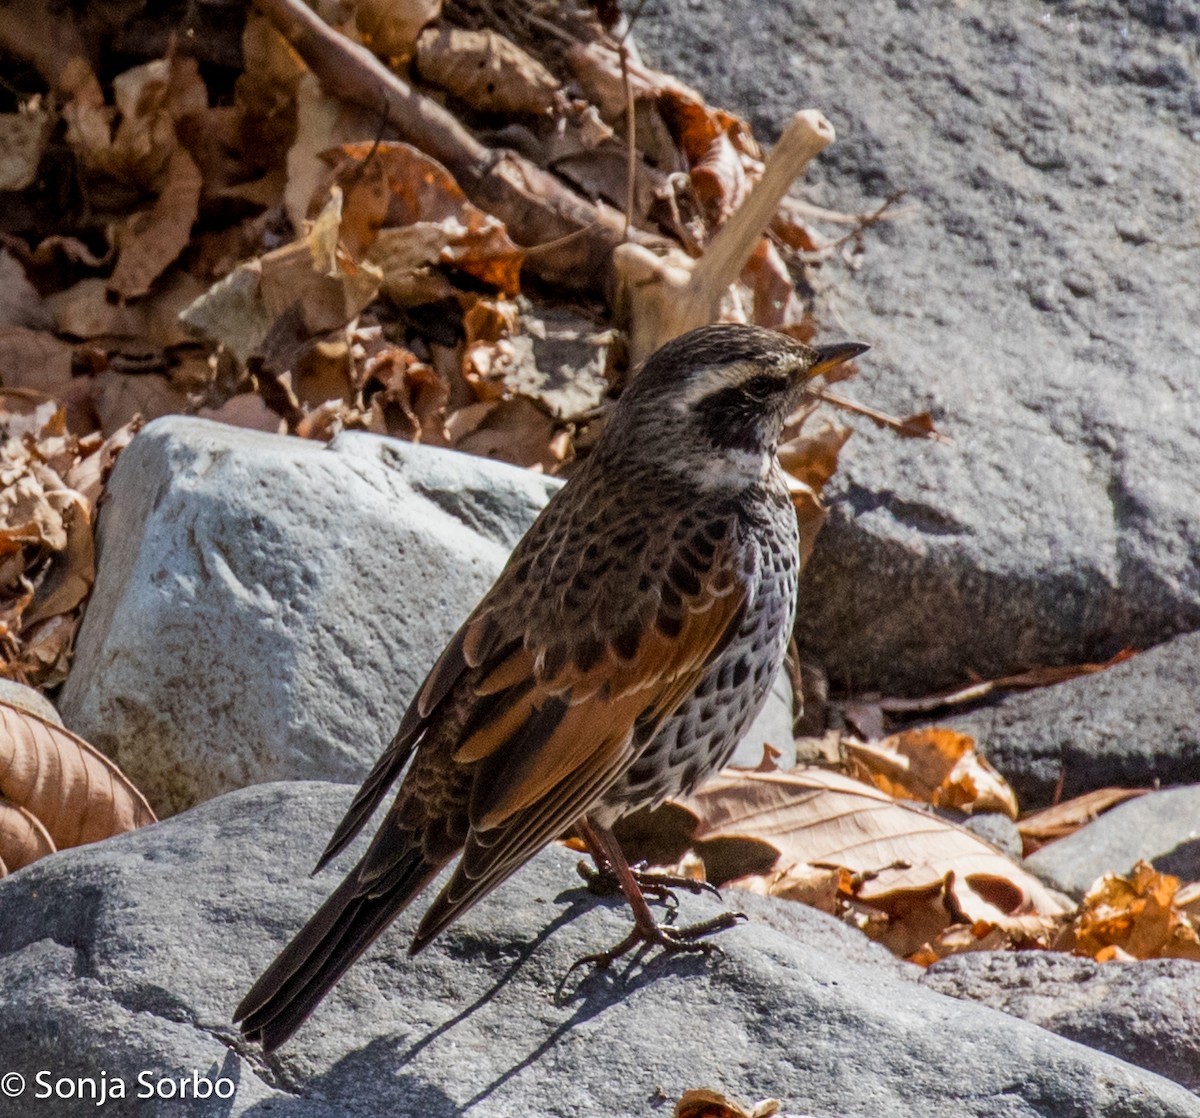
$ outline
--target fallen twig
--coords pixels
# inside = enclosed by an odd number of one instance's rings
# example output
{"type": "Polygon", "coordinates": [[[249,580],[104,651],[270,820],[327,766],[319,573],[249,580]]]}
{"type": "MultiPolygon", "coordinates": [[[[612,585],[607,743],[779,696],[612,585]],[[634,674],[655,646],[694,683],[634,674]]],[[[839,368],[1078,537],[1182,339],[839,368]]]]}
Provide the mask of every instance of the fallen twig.
{"type": "MultiPolygon", "coordinates": [[[[561,241],[560,252],[529,255],[528,266],[540,279],[573,290],[604,295],[611,272],[613,249],[622,241],[623,219],[614,209],[583,199],[551,174],[513,152],[493,150],[472,136],[449,112],[419,93],[366,50],[326,24],[300,0],[256,0],[257,6],[306,63],[330,96],[379,112],[381,101],[388,121],[401,137],[444,165],[473,203],[502,219],[515,242],[532,248],[549,241],[561,241]]],[[[631,228],[630,240],[648,242],[648,236],[631,228]]]]}

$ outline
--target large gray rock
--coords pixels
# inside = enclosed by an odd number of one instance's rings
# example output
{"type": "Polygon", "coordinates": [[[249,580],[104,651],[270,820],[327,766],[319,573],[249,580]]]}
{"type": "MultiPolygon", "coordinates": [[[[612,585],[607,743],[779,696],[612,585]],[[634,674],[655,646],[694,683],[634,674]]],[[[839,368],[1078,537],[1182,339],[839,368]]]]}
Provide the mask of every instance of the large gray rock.
{"type": "Polygon", "coordinates": [[[990,706],[944,718],[940,723],[974,736],[978,747],[1011,783],[1024,811],[1050,804],[1058,790],[1065,799],[1105,786],[1145,787],[1200,782],[1200,633],[1179,636],[1105,671],[1053,686],[1007,695],[990,706]]]}
{"type": "MultiPolygon", "coordinates": [[[[269,1059],[237,1040],[227,1019],[244,989],[331,888],[331,878],[310,879],[307,868],[349,799],[349,788],[317,784],[257,786],[222,797],[155,827],[110,842],[53,856],[0,882],[0,1031],[5,1069],[32,1078],[42,1068],[59,1077],[96,1076],[101,1066],[136,1092],[138,1075],[207,1079],[235,1097],[206,1105],[130,1098],[116,1111],[122,1118],[269,1114],[306,1118],[391,1115],[585,1118],[648,1114],[691,1087],[715,1087],[747,1100],[781,1097],[789,1113],[887,1116],[1096,1116],[1196,1118],[1200,1102],[1176,1084],[992,1010],[923,990],[891,969],[839,958],[845,931],[816,913],[796,939],[752,922],[722,935],[722,958],[660,961],[573,980],[559,999],[553,992],[579,954],[616,941],[628,925],[623,904],[596,902],[579,889],[571,855],[556,849],[542,854],[414,961],[403,953],[421,904],[384,935],[289,1044],[269,1059]]],[[[23,1104],[22,1114],[77,1118],[80,1102],[53,1098],[23,1104]]],[[[715,913],[716,901],[687,898],[687,918],[715,913]]]]}
{"type": "Polygon", "coordinates": [[[652,59],[748,118],[768,140],[798,107],[818,106],[833,120],[839,141],[814,161],[806,194],[838,210],[865,208],[902,189],[916,214],[869,230],[861,271],[827,280],[833,292],[816,307],[827,337],[847,335],[874,345],[852,394],[899,415],[928,407],[953,443],[902,442],[865,424],[847,446],[829,491],[834,507],[808,568],[798,635],[842,687],[921,692],[1034,664],[1099,660],[1128,645],[1143,647],[1200,624],[1200,290],[1195,278],[1196,167],[1200,156],[1200,63],[1194,50],[1200,10],[1187,2],[1092,0],[1070,5],[1021,0],[1003,4],[918,3],[875,0],[837,6],[806,0],[697,0],[647,7],[636,33],[652,59]]]}
{"type": "MultiPolygon", "coordinates": [[[[504,464],[363,434],[344,434],[329,445],[231,428],[202,420],[172,417],[149,424],[119,459],[100,521],[98,574],[60,706],[67,725],[116,760],[162,816],[234,787],[286,777],[354,780],[363,776],[390,738],[408,702],[445,643],[499,573],[511,549],[559,483],[504,464]]],[[[739,763],[757,764],[765,740],[786,751],[791,744],[791,692],[781,677],[762,716],[747,734],[739,763]]]]}
{"type": "Polygon", "coordinates": [[[1106,873],[1126,874],[1140,859],[1150,863],[1157,869],[1188,881],[1200,881],[1200,785],[1192,785],[1149,794],[1119,805],[1083,828],[1036,851],[1025,862],[1025,866],[1055,888],[1079,897],[1099,878],[1106,873]]]}
{"type": "Polygon", "coordinates": [[[949,958],[930,967],[920,981],[927,988],[948,995],[980,1002],[1177,1081],[1193,1091],[1200,1091],[1200,963],[1179,959],[1165,959],[1131,963],[1102,963],[1057,952],[973,952],[949,958]]]}

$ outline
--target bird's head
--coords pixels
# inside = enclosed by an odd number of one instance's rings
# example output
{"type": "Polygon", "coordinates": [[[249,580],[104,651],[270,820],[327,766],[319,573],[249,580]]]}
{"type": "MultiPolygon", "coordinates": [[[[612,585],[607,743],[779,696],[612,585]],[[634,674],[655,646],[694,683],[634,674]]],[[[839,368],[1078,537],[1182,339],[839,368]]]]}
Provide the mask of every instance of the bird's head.
{"type": "Polygon", "coordinates": [[[657,442],[664,453],[715,484],[739,485],[763,476],[769,468],[787,419],[800,406],[812,378],[865,352],[870,347],[855,342],[814,347],[761,327],[720,323],[693,330],[664,345],[647,360],[622,397],[609,425],[612,441],[657,442]]]}

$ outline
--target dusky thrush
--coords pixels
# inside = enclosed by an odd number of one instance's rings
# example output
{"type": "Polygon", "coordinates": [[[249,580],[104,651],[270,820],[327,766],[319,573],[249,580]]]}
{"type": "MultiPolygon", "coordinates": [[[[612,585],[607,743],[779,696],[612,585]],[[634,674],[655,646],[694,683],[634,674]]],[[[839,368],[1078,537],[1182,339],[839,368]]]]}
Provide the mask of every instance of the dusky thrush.
{"type": "Polygon", "coordinates": [[[461,854],[458,865],[421,920],[409,949],[416,953],[553,839],[575,826],[604,870],[614,873],[634,912],[634,929],[618,948],[594,957],[601,963],[639,942],[676,950],[704,950],[700,937],[729,923],[718,920],[686,929],[657,923],[610,829],[621,816],[690,791],[725,763],[763,705],[785,654],[796,606],[799,559],[796,520],[776,448],[787,418],[803,401],[810,378],[865,351],[860,343],[813,347],[750,325],[714,325],[693,331],[661,347],[631,380],[597,446],[528,530],[497,580],[444,650],[318,861],[319,870],[352,841],[403,773],[393,804],[360,861],[250,990],[234,1014],[246,1036],[271,1050],[289,1038],[346,970],[447,863],[461,854]]]}

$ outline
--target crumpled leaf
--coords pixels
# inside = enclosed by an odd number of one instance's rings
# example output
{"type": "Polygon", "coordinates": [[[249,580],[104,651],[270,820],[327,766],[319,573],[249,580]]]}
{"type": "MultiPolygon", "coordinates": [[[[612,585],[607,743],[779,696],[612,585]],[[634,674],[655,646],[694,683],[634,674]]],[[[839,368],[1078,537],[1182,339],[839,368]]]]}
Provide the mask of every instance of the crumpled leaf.
{"type": "Polygon", "coordinates": [[[410,350],[392,346],[372,356],[366,361],[367,388],[378,385],[378,390],[370,395],[371,421],[368,425],[373,430],[431,445],[447,445],[445,430],[445,411],[449,398],[449,388],[432,366],[419,360],[410,350]]]}
{"type": "Polygon", "coordinates": [[[502,221],[472,205],[445,168],[410,145],[396,142],[374,145],[366,143],[345,145],[329,154],[329,158],[340,160],[336,177],[346,190],[361,173],[382,171],[388,186],[387,205],[375,244],[369,245],[366,260],[382,268],[385,290],[397,292],[397,301],[409,304],[414,296],[404,294],[412,284],[421,291],[420,280],[442,265],[461,271],[503,294],[514,295],[519,291],[519,276],[524,254],[509,238],[502,221]]]}
{"type": "Polygon", "coordinates": [[[38,818],[58,850],[93,842],[157,821],[147,802],[116,765],[76,735],[28,711],[0,701],[0,794],[38,818]]]}
{"type": "Polygon", "coordinates": [[[768,1099],[757,1103],[752,1109],[748,1109],[722,1093],[706,1089],[693,1089],[685,1092],[676,1103],[672,1118],[771,1118],[779,1113],[780,1100],[768,1099]]]}
{"type": "Polygon", "coordinates": [[[800,554],[802,568],[811,555],[818,534],[828,512],[821,499],[822,488],[836,470],[840,450],[853,432],[850,428],[825,421],[812,432],[799,431],[794,423],[789,429],[797,432],[779,445],[778,456],[786,474],[800,529],[800,554]]]}
{"type": "Polygon", "coordinates": [[[297,307],[305,336],[314,337],[344,327],[377,295],[382,276],[379,270],[370,264],[355,262],[339,247],[343,193],[336,187],[306,236],[243,265],[210,288],[183,311],[179,317],[190,327],[226,345],[243,363],[260,352],[278,318],[297,307]]]}
{"type": "Polygon", "coordinates": [[[1200,961],[1200,921],[1179,904],[1180,882],[1176,877],[1156,871],[1150,864],[1140,860],[1128,875],[1108,874],[1095,883],[1085,896],[1075,917],[1055,947],[1104,961],[1117,961],[1126,959],[1181,958],[1200,961]]]}
{"type": "Polygon", "coordinates": [[[1015,794],[1003,777],[976,751],[973,737],[950,729],[931,727],[906,730],[879,741],[860,742],[845,738],[842,745],[864,779],[896,798],[912,799],[967,812],[1000,812],[1015,820],[1018,812],[1015,794]]]}
{"type": "Polygon", "coordinates": [[[452,445],[460,451],[497,459],[552,475],[570,457],[572,450],[569,430],[556,430],[553,420],[524,397],[469,405],[448,416],[446,427],[452,445]]]}
{"type": "Polygon", "coordinates": [[[406,61],[413,55],[420,32],[441,14],[442,0],[357,0],[354,7],[355,23],[362,40],[375,54],[396,64],[406,61]]]}
{"type": "Polygon", "coordinates": [[[202,181],[199,169],[189,153],[180,146],[170,156],[162,189],[152,208],[131,215],[118,237],[118,259],[108,285],[111,291],[126,300],[146,294],[155,280],[175,261],[188,243],[192,227],[198,216],[202,181]]]}
{"type": "Polygon", "coordinates": [[[447,91],[473,107],[486,112],[546,114],[558,103],[559,82],[543,65],[510,40],[492,29],[471,30],[443,26],[426,30],[416,43],[416,67],[423,80],[447,91]]]}

